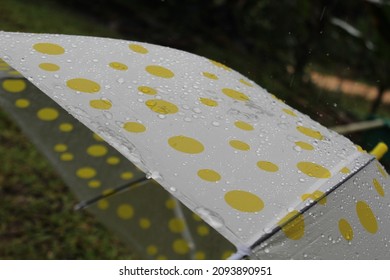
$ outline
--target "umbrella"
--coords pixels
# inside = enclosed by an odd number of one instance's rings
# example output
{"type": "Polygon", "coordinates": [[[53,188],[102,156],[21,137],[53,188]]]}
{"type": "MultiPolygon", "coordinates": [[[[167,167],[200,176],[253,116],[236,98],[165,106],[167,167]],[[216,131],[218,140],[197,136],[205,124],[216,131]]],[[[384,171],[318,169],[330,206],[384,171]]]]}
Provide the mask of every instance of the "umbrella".
{"type": "MultiPolygon", "coordinates": [[[[59,105],[110,144],[149,178],[153,179],[174,197],[195,213],[235,246],[238,252],[234,257],[239,258],[247,254],[251,258],[390,258],[387,233],[390,227],[388,186],[390,181],[385,170],[374,158],[342,136],[329,130],[285,104],[245,77],[221,63],[177,50],[143,43],[92,37],[1,32],[0,52],[2,58],[59,105]]],[[[184,255],[194,246],[187,231],[181,230],[182,237],[165,246],[184,255]]],[[[114,214],[122,218],[131,219],[135,212],[133,206],[122,201],[114,214]]],[[[96,168],[86,166],[75,174],[82,179],[98,180],[96,168]]],[[[47,121],[54,121],[57,114],[47,108],[40,116],[47,121]]],[[[162,207],[141,204],[138,211],[162,211],[162,207]]],[[[123,192],[109,197],[116,200],[127,199],[123,192]]],[[[182,221],[188,221],[182,211],[176,210],[182,221]]],[[[134,238],[135,233],[125,232],[129,237],[134,238]]],[[[149,197],[160,194],[144,193],[149,197]]],[[[190,228],[185,222],[181,228],[190,228]]],[[[142,185],[143,179],[134,181],[142,185]]]]}

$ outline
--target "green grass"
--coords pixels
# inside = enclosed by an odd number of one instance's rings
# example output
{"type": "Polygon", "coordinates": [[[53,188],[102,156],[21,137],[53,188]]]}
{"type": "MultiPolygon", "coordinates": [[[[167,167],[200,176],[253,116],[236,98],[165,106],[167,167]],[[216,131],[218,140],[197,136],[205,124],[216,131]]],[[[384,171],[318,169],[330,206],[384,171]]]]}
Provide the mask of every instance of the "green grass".
{"type": "Polygon", "coordinates": [[[30,142],[8,118],[0,111],[0,244],[0,259],[129,259],[134,257],[132,251],[118,240],[114,235],[102,226],[90,215],[84,211],[73,211],[73,206],[78,202],[47,161],[35,148],[30,142]]]}

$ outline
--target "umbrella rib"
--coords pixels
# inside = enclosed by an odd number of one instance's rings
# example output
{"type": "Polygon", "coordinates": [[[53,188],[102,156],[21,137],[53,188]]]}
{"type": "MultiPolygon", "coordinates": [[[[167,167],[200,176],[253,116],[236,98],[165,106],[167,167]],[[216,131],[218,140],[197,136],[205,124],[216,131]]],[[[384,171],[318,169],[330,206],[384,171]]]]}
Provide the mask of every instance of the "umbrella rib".
{"type": "MultiPolygon", "coordinates": [[[[326,197],[337,189],[363,169],[377,159],[373,157],[369,160],[359,168],[353,173],[351,174],[342,181],[338,183],[332,188],[328,191],[319,199],[314,201],[309,205],[303,208],[299,211],[299,215],[303,214],[313,207],[315,205],[324,197],[326,197]]],[[[265,235],[260,238],[250,246],[250,249],[253,250],[262,243],[273,236],[274,235],[281,230],[284,225],[287,224],[294,220],[294,219],[298,217],[298,215],[296,215],[289,220],[283,225],[275,227],[271,232],[265,235]]]]}
{"type": "Polygon", "coordinates": [[[177,218],[181,219],[184,223],[184,229],[182,233],[182,237],[186,240],[190,249],[190,254],[192,259],[195,259],[196,247],[196,245],[193,238],[188,226],[186,218],[183,212],[182,206],[179,200],[174,197],[171,194],[171,196],[175,201],[174,213],[177,218]]]}
{"type": "Polygon", "coordinates": [[[81,210],[100,200],[101,199],[111,196],[121,191],[135,187],[140,184],[142,184],[150,180],[146,177],[142,177],[134,181],[126,183],[114,189],[108,194],[102,194],[87,200],[82,201],[75,205],[74,208],[75,211],[81,210]]]}

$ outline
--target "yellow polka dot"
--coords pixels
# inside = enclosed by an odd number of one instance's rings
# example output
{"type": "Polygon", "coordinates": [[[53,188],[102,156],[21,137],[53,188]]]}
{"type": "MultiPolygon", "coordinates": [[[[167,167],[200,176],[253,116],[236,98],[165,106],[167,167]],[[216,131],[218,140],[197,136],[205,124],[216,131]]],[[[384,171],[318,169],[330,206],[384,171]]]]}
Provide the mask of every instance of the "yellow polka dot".
{"type": "Polygon", "coordinates": [[[375,234],[378,230],[378,226],[376,218],[370,207],[366,202],[362,201],[358,201],[356,205],[356,211],[361,224],[369,233],[375,234]]]}
{"type": "Polygon", "coordinates": [[[297,240],[301,239],[304,235],[305,226],[304,219],[303,215],[299,212],[295,210],[286,215],[285,217],[278,222],[278,224],[281,228],[284,233],[288,238],[293,240],[297,240]],[[290,221],[293,217],[294,219],[290,221]]]}
{"type": "Polygon", "coordinates": [[[74,155],[71,153],[64,153],[60,155],[60,160],[63,161],[72,161],[74,159],[74,155]]]}
{"type": "Polygon", "coordinates": [[[387,179],[388,175],[386,172],[379,163],[376,163],[378,170],[385,179],[386,177],[387,179]]]}
{"type": "Polygon", "coordinates": [[[126,122],[123,127],[126,131],[134,133],[140,133],[145,131],[146,129],[146,127],[140,123],[136,122],[126,122]]]}
{"type": "Polygon", "coordinates": [[[357,150],[358,151],[363,153],[364,152],[366,151],[359,145],[355,145],[355,146],[357,150]]]}
{"type": "Polygon", "coordinates": [[[120,177],[122,178],[120,179],[127,180],[128,180],[134,177],[134,174],[131,172],[124,172],[122,173],[121,173],[120,177]]]}
{"type": "Polygon", "coordinates": [[[92,135],[95,140],[99,142],[103,142],[105,140],[103,139],[98,135],[94,133],[92,135]]]}
{"type": "Polygon", "coordinates": [[[54,151],[59,152],[65,152],[68,148],[68,146],[64,144],[56,144],[54,147],[54,151]]]}
{"type": "Polygon", "coordinates": [[[121,71],[125,71],[128,70],[128,66],[122,63],[118,62],[112,62],[108,64],[110,65],[109,66],[114,69],[117,70],[121,71]]]}
{"type": "Polygon", "coordinates": [[[373,180],[373,184],[376,190],[380,196],[384,197],[385,193],[384,194],[384,190],[381,184],[374,178],[373,180]]]}
{"type": "Polygon", "coordinates": [[[109,207],[109,203],[106,199],[102,199],[97,202],[97,207],[102,210],[104,210],[108,208],[109,207]]]}
{"type": "Polygon", "coordinates": [[[221,63],[210,59],[210,62],[216,66],[223,69],[227,71],[231,71],[231,68],[230,68],[225,65],[221,63]]]}
{"type": "Polygon", "coordinates": [[[112,107],[112,103],[108,100],[97,99],[95,100],[91,100],[89,103],[90,107],[97,109],[103,110],[107,110],[111,108],[112,107]]]}
{"type": "Polygon", "coordinates": [[[244,79],[240,79],[239,81],[243,84],[250,87],[253,87],[253,84],[250,82],[244,79]]]}
{"type": "Polygon", "coordinates": [[[297,146],[304,150],[314,150],[314,147],[310,144],[302,141],[298,141],[294,143],[297,145],[295,146],[297,146]]]}
{"type": "Polygon", "coordinates": [[[164,255],[160,255],[155,259],[160,260],[167,260],[167,257],[164,255]]]}
{"type": "Polygon", "coordinates": [[[288,109],[283,109],[283,113],[284,112],[289,115],[296,117],[297,116],[292,110],[288,109]]]}
{"type": "Polygon", "coordinates": [[[59,113],[56,109],[47,107],[42,109],[41,109],[37,112],[37,116],[40,120],[47,121],[52,121],[58,118],[59,114],[59,113]]]}
{"type": "Polygon", "coordinates": [[[107,196],[111,195],[116,191],[114,189],[110,188],[109,189],[105,189],[102,193],[102,195],[107,196]]]}
{"type": "Polygon", "coordinates": [[[224,94],[233,99],[241,101],[248,101],[249,99],[249,97],[243,93],[232,89],[227,88],[223,88],[222,91],[224,94]]]}
{"type": "Polygon", "coordinates": [[[169,220],[168,225],[170,231],[174,233],[181,233],[183,232],[185,228],[185,224],[183,220],[178,218],[173,218],[169,220]]]}
{"type": "Polygon", "coordinates": [[[130,219],[132,218],[134,214],[134,210],[132,206],[129,204],[121,204],[117,209],[117,213],[118,217],[125,220],[130,219]]]}
{"type": "Polygon", "coordinates": [[[196,154],[200,153],[204,151],[204,147],[202,143],[195,139],[181,135],[179,136],[175,136],[171,137],[168,139],[168,143],[171,147],[180,152],[191,154],[196,154]]]}
{"type": "Polygon", "coordinates": [[[246,151],[250,150],[250,146],[246,143],[242,141],[238,140],[233,140],[229,141],[230,146],[231,146],[236,149],[244,151],[246,151]]]}
{"type": "Polygon", "coordinates": [[[224,251],[221,257],[222,260],[226,260],[227,259],[234,254],[234,252],[230,250],[226,250],[228,251],[224,251]]]}
{"type": "Polygon", "coordinates": [[[147,54],[148,52],[148,50],[144,47],[140,45],[136,44],[129,44],[129,48],[133,51],[141,54],[147,54]]]}
{"type": "Polygon", "coordinates": [[[341,173],[346,174],[350,173],[351,172],[349,168],[345,167],[343,167],[340,171],[341,173]]]}
{"type": "Polygon", "coordinates": [[[92,145],[87,148],[87,154],[94,157],[100,157],[106,155],[108,151],[107,147],[103,145],[95,144],[97,145],[92,145]]]}
{"type": "Polygon", "coordinates": [[[158,99],[150,99],[152,100],[147,100],[145,103],[148,108],[155,112],[159,114],[165,114],[163,115],[169,114],[173,114],[178,112],[178,107],[174,104],[167,101],[162,100],[158,99]]]}
{"type": "Polygon", "coordinates": [[[121,159],[115,156],[113,156],[108,158],[107,158],[106,162],[111,165],[114,165],[119,164],[120,160],[121,159]]]}
{"type": "Polygon", "coordinates": [[[53,55],[59,55],[64,53],[65,51],[65,49],[61,46],[57,44],[49,43],[36,43],[38,44],[34,44],[33,48],[37,51],[44,54],[53,55]]]}
{"type": "Polygon", "coordinates": [[[56,64],[52,63],[41,63],[40,65],[39,63],[39,68],[41,68],[43,70],[53,72],[57,71],[61,68],[56,64]]]}
{"type": "Polygon", "coordinates": [[[213,170],[209,169],[200,169],[197,174],[202,179],[211,182],[216,182],[220,180],[221,178],[220,174],[217,172],[213,170]]]}
{"type": "Polygon", "coordinates": [[[205,225],[201,225],[197,227],[197,234],[200,236],[207,236],[209,233],[209,228],[205,225]]]}
{"type": "Polygon", "coordinates": [[[203,260],[207,257],[206,256],[205,252],[201,251],[197,251],[194,256],[194,259],[197,260],[203,260]]]}
{"type": "Polygon", "coordinates": [[[146,251],[148,255],[152,255],[152,256],[157,254],[158,252],[158,248],[154,245],[149,245],[148,247],[147,245],[146,251]]]}
{"type": "Polygon", "coordinates": [[[227,204],[231,207],[239,211],[244,212],[256,212],[261,211],[264,207],[264,202],[256,195],[252,193],[246,191],[238,190],[232,190],[234,191],[230,191],[225,194],[224,198],[227,204]]]}
{"type": "Polygon", "coordinates": [[[202,220],[200,216],[194,213],[193,212],[192,217],[193,219],[198,222],[201,222],[202,220]]]}
{"type": "Polygon", "coordinates": [[[258,167],[263,170],[269,172],[277,172],[279,169],[279,167],[275,164],[271,162],[267,161],[258,161],[257,164],[258,167]]]}
{"type": "Polygon", "coordinates": [[[157,94],[157,90],[153,88],[146,86],[140,86],[139,85],[138,90],[144,94],[151,95],[155,95],[157,94]]]}
{"type": "Polygon", "coordinates": [[[30,101],[28,99],[20,98],[21,99],[17,99],[15,102],[15,106],[19,108],[26,108],[30,106],[30,101]]]}
{"type": "Polygon", "coordinates": [[[139,221],[139,224],[140,228],[145,229],[149,229],[151,226],[151,221],[149,219],[145,218],[141,218],[139,221]]]}
{"type": "Polygon", "coordinates": [[[2,87],[3,87],[5,91],[9,92],[14,93],[22,92],[26,88],[26,84],[24,80],[16,79],[7,79],[2,82],[2,87]]]}
{"type": "Polygon", "coordinates": [[[323,135],[318,131],[316,131],[312,129],[305,127],[302,126],[298,126],[297,129],[298,131],[307,136],[320,140],[324,139],[323,135]]]}
{"type": "Polygon", "coordinates": [[[74,78],[76,79],[71,79],[66,82],[67,86],[71,89],[82,92],[87,93],[95,93],[100,91],[100,85],[97,83],[91,80],[82,78],[74,78]]]}
{"type": "Polygon", "coordinates": [[[320,178],[330,178],[331,176],[331,174],[329,170],[322,166],[311,162],[299,162],[297,165],[298,169],[305,174],[311,177],[320,178]]]}
{"type": "Polygon", "coordinates": [[[308,199],[311,199],[318,202],[318,203],[322,205],[326,205],[327,200],[327,196],[326,198],[325,193],[317,190],[317,191],[314,192],[310,194],[303,194],[301,197],[302,200],[304,201],[308,199]]]}
{"type": "Polygon", "coordinates": [[[88,186],[92,188],[97,188],[101,187],[101,182],[98,180],[91,180],[88,182],[88,186]]]}
{"type": "Polygon", "coordinates": [[[208,98],[199,98],[200,102],[205,105],[210,107],[214,107],[218,106],[218,102],[208,98]]]}
{"type": "Polygon", "coordinates": [[[172,199],[167,199],[169,200],[166,200],[165,204],[166,208],[170,209],[174,209],[176,205],[176,201],[172,199]]]}
{"type": "Polygon", "coordinates": [[[170,70],[164,67],[156,65],[150,65],[145,68],[145,70],[150,74],[158,77],[165,78],[172,78],[174,75],[174,73],[170,70]]]}
{"type": "Polygon", "coordinates": [[[277,97],[273,94],[270,94],[271,98],[272,98],[281,103],[285,103],[285,101],[277,97]]]}
{"type": "Polygon", "coordinates": [[[83,168],[79,168],[76,172],[76,176],[83,179],[89,179],[95,176],[96,176],[97,173],[95,169],[90,167],[81,167],[83,168]]]}
{"type": "Polygon", "coordinates": [[[206,72],[202,72],[202,75],[205,77],[210,78],[208,79],[218,80],[218,76],[212,73],[206,72]]]}
{"type": "Polygon", "coordinates": [[[178,254],[181,255],[187,254],[189,251],[189,247],[187,243],[184,239],[178,239],[174,241],[172,245],[173,251],[178,254]]]}
{"type": "Polygon", "coordinates": [[[345,240],[350,241],[353,239],[354,235],[353,230],[351,226],[348,221],[344,219],[340,219],[338,225],[340,233],[341,233],[345,240]]]}
{"type": "Polygon", "coordinates": [[[243,121],[237,121],[234,123],[236,127],[241,129],[244,130],[249,131],[254,130],[254,127],[250,124],[243,121]]]}
{"type": "Polygon", "coordinates": [[[69,123],[63,123],[59,125],[59,130],[63,132],[68,132],[72,131],[74,127],[73,124],[69,123]]]}

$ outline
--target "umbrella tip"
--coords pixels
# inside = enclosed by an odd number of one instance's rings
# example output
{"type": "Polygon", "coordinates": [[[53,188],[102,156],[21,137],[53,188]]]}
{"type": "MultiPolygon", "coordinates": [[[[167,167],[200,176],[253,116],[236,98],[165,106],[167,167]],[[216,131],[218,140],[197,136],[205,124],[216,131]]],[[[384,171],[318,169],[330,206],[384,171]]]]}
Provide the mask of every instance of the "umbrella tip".
{"type": "Polygon", "coordinates": [[[88,204],[84,201],[82,201],[80,202],[73,207],[74,212],[75,211],[78,211],[84,209],[87,205],[88,204]]]}
{"type": "Polygon", "coordinates": [[[388,146],[383,142],[379,142],[375,147],[370,153],[372,155],[376,157],[376,159],[380,160],[387,152],[388,150],[388,146]]]}
{"type": "Polygon", "coordinates": [[[244,258],[250,254],[251,253],[251,249],[249,248],[244,247],[240,248],[237,248],[237,252],[231,255],[228,259],[229,260],[240,260],[244,258]]]}

